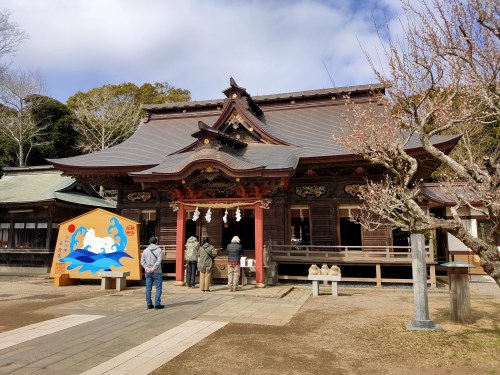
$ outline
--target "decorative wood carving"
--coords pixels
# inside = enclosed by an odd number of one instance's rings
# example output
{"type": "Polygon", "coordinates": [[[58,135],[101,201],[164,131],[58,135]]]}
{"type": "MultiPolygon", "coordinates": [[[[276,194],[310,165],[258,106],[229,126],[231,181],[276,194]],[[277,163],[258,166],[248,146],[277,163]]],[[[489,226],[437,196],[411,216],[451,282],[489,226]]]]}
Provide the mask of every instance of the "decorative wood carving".
{"type": "Polygon", "coordinates": [[[139,192],[132,192],[127,194],[127,200],[133,203],[134,203],[139,200],[140,200],[145,203],[146,202],[150,200],[152,196],[152,193],[147,191],[143,191],[139,192]]]}
{"type": "Polygon", "coordinates": [[[347,184],[344,188],[344,191],[348,194],[354,197],[358,196],[363,190],[367,188],[366,185],[352,184],[348,185],[347,184]]]}
{"type": "Polygon", "coordinates": [[[309,186],[299,186],[295,188],[295,194],[303,198],[305,198],[309,195],[313,195],[314,197],[318,198],[325,194],[326,194],[327,190],[326,186],[322,185],[311,185],[309,186]]]}
{"type": "Polygon", "coordinates": [[[182,183],[174,186],[165,186],[163,195],[168,201],[173,202],[177,200],[183,200],[188,199],[193,200],[205,198],[211,199],[222,198],[255,198],[259,199],[270,198],[279,193],[281,184],[277,181],[243,182],[237,177],[235,180],[216,180],[212,181],[208,180],[198,181],[193,184],[193,180],[187,181],[182,180],[182,183]]]}

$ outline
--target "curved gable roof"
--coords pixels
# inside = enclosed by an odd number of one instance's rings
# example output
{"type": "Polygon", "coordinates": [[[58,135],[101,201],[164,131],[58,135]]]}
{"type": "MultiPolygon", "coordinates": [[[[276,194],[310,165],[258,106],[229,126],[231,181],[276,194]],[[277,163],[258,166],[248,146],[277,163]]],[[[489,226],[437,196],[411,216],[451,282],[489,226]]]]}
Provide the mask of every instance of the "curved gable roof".
{"type": "MultiPolygon", "coordinates": [[[[334,141],[333,135],[346,134],[348,127],[342,115],[345,110],[342,100],[336,100],[343,93],[351,92],[351,98],[359,101],[360,105],[373,106],[368,100],[374,90],[383,90],[383,86],[375,85],[305,91],[301,92],[252,97],[231,79],[231,87],[223,92],[228,96],[224,101],[211,101],[145,106],[147,113],[134,135],[120,145],[90,154],[69,158],[48,160],[58,168],[73,175],[116,176],[128,175],[138,179],[147,175],[160,174],[167,176],[176,173],[180,174],[202,162],[224,164],[229,174],[236,175],[255,170],[281,175],[296,167],[299,162],[336,162],[362,160],[360,156],[354,155],[334,141]],[[239,141],[226,122],[235,111],[247,122],[247,131],[259,133],[255,143],[239,141]],[[207,134],[222,145],[216,150],[196,150],[200,145],[200,136],[207,134]],[[233,143],[234,149],[228,149],[221,146],[233,143]],[[203,128],[198,127],[199,122],[206,124],[203,128]],[[235,137],[232,142],[228,137],[235,137]]],[[[449,150],[460,138],[452,135],[435,137],[433,143],[449,150]]],[[[405,148],[416,153],[422,152],[418,137],[412,137],[405,148]]]]}
{"type": "Polygon", "coordinates": [[[299,159],[299,148],[293,147],[259,144],[249,144],[246,148],[235,151],[231,151],[226,148],[219,149],[209,146],[200,148],[196,150],[172,155],[164,160],[161,164],[152,168],[142,171],[129,174],[138,181],[148,176],[154,175],[161,176],[165,179],[177,179],[186,177],[195,170],[201,168],[208,163],[212,166],[222,170],[228,175],[233,177],[246,176],[253,176],[255,177],[264,176],[268,174],[288,176],[292,174],[298,163],[299,159]]]}

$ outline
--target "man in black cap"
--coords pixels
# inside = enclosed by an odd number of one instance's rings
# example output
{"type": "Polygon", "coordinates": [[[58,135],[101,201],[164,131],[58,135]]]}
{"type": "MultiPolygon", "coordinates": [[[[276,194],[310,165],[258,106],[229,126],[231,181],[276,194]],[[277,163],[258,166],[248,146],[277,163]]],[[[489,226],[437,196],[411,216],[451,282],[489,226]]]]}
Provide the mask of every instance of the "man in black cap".
{"type": "Polygon", "coordinates": [[[158,239],[157,237],[151,237],[149,241],[150,245],[143,251],[141,258],[141,266],[145,269],[146,289],[146,300],[148,309],[161,309],[165,306],[161,304],[162,286],[162,263],[163,253],[160,247],[157,245],[158,239]],[[151,297],[153,282],[155,287],[155,302],[153,306],[151,297]]]}

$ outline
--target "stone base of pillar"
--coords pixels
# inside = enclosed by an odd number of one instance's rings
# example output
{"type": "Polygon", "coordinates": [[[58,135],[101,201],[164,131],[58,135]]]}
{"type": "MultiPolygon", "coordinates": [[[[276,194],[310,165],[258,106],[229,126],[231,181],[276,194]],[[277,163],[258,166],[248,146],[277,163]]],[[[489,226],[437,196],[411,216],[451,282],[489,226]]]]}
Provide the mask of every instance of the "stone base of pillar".
{"type": "Polygon", "coordinates": [[[439,325],[435,324],[432,320],[413,320],[406,324],[406,329],[409,330],[426,330],[437,331],[442,329],[439,325]]]}
{"type": "Polygon", "coordinates": [[[263,283],[256,283],[255,287],[258,288],[264,288],[267,286],[263,283]]]}
{"type": "Polygon", "coordinates": [[[182,281],[175,281],[174,284],[174,286],[185,286],[186,284],[186,282],[182,281]]]}

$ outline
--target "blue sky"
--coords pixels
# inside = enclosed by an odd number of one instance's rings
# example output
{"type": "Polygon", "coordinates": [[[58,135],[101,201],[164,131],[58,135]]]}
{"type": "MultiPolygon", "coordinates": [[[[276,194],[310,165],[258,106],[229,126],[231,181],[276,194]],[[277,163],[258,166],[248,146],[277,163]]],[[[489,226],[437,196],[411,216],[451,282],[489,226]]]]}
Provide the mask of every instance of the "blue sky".
{"type": "Polygon", "coordinates": [[[239,0],[233,1],[207,0],[2,0],[0,8],[11,12],[11,19],[30,35],[12,59],[12,66],[27,70],[38,70],[46,81],[46,95],[64,102],[73,94],[107,84],[130,82],[140,85],[146,82],[168,82],[172,85],[190,90],[194,101],[223,98],[222,90],[228,87],[230,75],[252,95],[260,95],[371,83],[377,82],[363,54],[362,47],[373,57],[380,53],[380,45],[373,22],[374,16],[379,24],[387,19],[396,35],[400,27],[396,15],[401,14],[399,0],[306,0],[239,0]]]}

